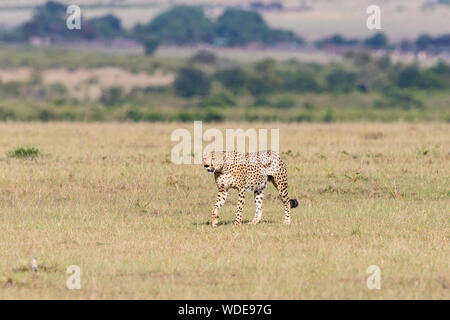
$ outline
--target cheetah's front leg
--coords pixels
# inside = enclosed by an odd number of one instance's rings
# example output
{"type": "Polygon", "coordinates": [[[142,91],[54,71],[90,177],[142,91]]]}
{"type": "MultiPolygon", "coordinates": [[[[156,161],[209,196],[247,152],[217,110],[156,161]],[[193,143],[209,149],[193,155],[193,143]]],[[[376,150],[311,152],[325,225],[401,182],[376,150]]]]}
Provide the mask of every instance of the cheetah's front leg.
{"type": "Polygon", "coordinates": [[[212,211],[212,226],[215,227],[217,226],[218,222],[218,217],[219,219],[218,213],[218,209],[221,208],[225,201],[227,197],[228,191],[225,189],[219,189],[218,194],[216,200],[216,202],[212,211]]]}
{"type": "Polygon", "coordinates": [[[239,226],[241,224],[243,208],[245,201],[245,189],[240,189],[238,195],[238,200],[237,207],[236,211],[234,224],[235,226],[239,226]]]}
{"type": "Polygon", "coordinates": [[[259,223],[262,217],[262,210],[264,191],[262,190],[260,191],[255,191],[254,194],[256,208],[256,212],[254,217],[251,222],[248,223],[250,224],[255,224],[259,223]]]}

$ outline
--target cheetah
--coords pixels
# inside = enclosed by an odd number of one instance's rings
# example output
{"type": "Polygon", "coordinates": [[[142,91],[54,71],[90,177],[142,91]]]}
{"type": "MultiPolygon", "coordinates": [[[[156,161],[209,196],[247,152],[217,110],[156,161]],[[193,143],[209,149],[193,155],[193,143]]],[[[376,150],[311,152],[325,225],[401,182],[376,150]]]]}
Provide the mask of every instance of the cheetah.
{"type": "Polygon", "coordinates": [[[287,167],[285,163],[276,152],[269,150],[251,153],[242,153],[234,151],[227,151],[213,152],[206,154],[203,158],[203,163],[204,167],[208,172],[213,173],[218,190],[217,198],[214,206],[212,210],[212,226],[216,227],[218,223],[218,211],[224,203],[227,197],[229,188],[233,188],[238,190],[238,200],[234,223],[238,227],[241,223],[246,191],[253,191],[256,208],[256,212],[254,217],[249,224],[258,224],[262,218],[264,189],[269,181],[272,182],[279,193],[280,198],[284,205],[284,219],[283,223],[290,224],[290,209],[298,206],[299,202],[295,199],[289,199],[288,194],[287,171],[287,167]]]}

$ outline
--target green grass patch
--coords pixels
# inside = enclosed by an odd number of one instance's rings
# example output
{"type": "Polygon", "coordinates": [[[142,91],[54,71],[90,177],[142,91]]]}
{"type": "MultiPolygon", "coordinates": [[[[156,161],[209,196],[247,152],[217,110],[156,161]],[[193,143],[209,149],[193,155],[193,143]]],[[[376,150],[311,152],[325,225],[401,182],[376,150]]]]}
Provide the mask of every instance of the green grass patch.
{"type": "Polygon", "coordinates": [[[32,147],[20,147],[15,149],[8,152],[7,151],[7,156],[11,158],[18,158],[25,159],[29,158],[33,159],[38,157],[43,156],[43,154],[38,148],[32,147]]]}

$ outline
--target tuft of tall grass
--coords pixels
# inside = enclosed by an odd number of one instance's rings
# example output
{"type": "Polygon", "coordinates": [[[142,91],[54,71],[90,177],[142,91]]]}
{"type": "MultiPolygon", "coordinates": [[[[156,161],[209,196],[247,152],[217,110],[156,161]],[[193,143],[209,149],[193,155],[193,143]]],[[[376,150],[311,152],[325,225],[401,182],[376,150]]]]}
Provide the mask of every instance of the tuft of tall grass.
{"type": "Polygon", "coordinates": [[[33,159],[35,158],[43,155],[41,151],[37,148],[33,147],[20,147],[15,149],[8,152],[7,151],[7,156],[11,158],[20,158],[24,159],[25,158],[29,158],[33,159]]]}

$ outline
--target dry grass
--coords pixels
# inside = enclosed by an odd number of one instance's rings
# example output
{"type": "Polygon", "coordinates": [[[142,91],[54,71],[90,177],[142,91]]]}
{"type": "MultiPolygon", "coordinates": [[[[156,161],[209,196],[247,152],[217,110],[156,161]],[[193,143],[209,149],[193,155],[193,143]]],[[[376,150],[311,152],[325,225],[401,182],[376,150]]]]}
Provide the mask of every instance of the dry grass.
{"type": "MultiPolygon", "coordinates": [[[[210,210],[216,194],[212,177],[195,165],[176,166],[170,162],[170,134],[177,124],[125,124],[5,123],[0,126],[0,298],[199,298],[203,299],[264,298],[288,298],[292,299],[339,298],[372,299],[403,298],[449,299],[450,278],[448,241],[450,202],[450,124],[364,124],[252,125],[257,127],[280,128],[280,144],[290,171],[290,194],[300,200],[301,206],[293,211],[292,225],[282,225],[282,207],[272,186],[268,188],[262,224],[233,228],[232,222],[236,192],[232,192],[229,201],[221,211],[222,225],[213,230],[209,224],[210,210]],[[66,268],[74,263],[82,269],[82,290],[66,290],[66,268]],[[7,158],[7,152],[21,146],[38,148],[49,156],[32,159],[7,158]],[[369,291],[366,286],[366,267],[374,264],[381,268],[381,290],[369,291]],[[35,255],[41,268],[36,274],[30,271],[31,260],[35,255]]],[[[254,213],[253,197],[248,193],[244,220],[251,219],[254,213]]],[[[247,124],[221,124],[219,128],[251,126],[247,124]]]]}

